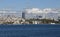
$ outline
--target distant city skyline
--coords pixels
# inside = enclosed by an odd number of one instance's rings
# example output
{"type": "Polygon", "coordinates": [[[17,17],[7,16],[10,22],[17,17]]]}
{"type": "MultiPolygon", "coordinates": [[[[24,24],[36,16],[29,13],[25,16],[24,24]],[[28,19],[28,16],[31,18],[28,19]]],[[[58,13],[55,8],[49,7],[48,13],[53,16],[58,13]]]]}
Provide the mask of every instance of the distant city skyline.
{"type": "Polygon", "coordinates": [[[19,10],[23,10],[25,8],[42,8],[40,9],[47,8],[60,8],[60,0],[0,0],[0,11],[2,9],[6,9],[19,10]]]}
{"type": "Polygon", "coordinates": [[[12,16],[19,17],[31,19],[29,18],[39,18],[39,16],[42,16],[42,18],[53,19],[57,20],[58,18],[59,16],[60,18],[60,9],[47,8],[43,9],[35,8],[29,8],[31,9],[26,9],[20,12],[21,11],[17,11],[11,10],[13,11],[6,9],[8,10],[0,10],[0,15],[1,17],[5,17],[9,15],[12,16]],[[23,12],[24,12],[24,13],[23,14],[23,12]]]}

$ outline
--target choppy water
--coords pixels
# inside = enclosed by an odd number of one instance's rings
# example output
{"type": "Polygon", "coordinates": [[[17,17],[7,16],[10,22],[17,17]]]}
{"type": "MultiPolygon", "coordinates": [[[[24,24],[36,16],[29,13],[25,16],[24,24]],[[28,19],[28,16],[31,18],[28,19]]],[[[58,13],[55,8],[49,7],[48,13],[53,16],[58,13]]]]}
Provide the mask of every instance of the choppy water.
{"type": "Polygon", "coordinates": [[[0,37],[60,37],[60,25],[0,25],[0,37]]]}

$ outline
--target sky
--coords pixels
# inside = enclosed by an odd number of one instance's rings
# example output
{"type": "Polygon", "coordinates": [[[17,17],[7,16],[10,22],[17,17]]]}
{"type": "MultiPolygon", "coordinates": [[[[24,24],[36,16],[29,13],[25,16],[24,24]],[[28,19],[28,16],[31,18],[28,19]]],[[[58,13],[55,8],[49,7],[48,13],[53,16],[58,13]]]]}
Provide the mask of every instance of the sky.
{"type": "Polygon", "coordinates": [[[18,10],[22,10],[26,8],[42,8],[40,9],[47,8],[60,8],[60,0],[0,0],[0,10],[3,9],[9,9],[18,10]]]}

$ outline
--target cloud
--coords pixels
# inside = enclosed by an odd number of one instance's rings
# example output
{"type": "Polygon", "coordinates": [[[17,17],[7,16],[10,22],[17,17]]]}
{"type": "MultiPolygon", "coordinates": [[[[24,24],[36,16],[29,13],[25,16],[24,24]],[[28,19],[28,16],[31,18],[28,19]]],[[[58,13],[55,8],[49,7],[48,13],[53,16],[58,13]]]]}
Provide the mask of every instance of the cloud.
{"type": "Polygon", "coordinates": [[[41,10],[37,8],[33,8],[31,9],[26,9],[27,13],[42,13],[42,10],[41,10]]]}
{"type": "Polygon", "coordinates": [[[38,13],[36,14],[41,13],[59,13],[58,10],[54,9],[56,10],[49,8],[41,9],[37,8],[34,8],[30,9],[26,9],[26,12],[29,13],[38,13]]]}
{"type": "MultiPolygon", "coordinates": [[[[28,13],[37,13],[35,14],[44,13],[60,13],[60,9],[55,9],[47,8],[43,9],[35,8],[30,8],[32,9],[27,9],[25,10],[27,14],[28,13]]],[[[13,10],[10,8],[5,8],[1,10],[0,9],[0,13],[19,13],[17,11],[13,10]]]]}
{"type": "Polygon", "coordinates": [[[53,10],[50,8],[46,8],[42,10],[44,11],[42,12],[47,13],[49,13],[53,10]]]}
{"type": "Polygon", "coordinates": [[[17,13],[17,12],[9,8],[5,8],[1,10],[0,9],[0,13],[17,13]]]}

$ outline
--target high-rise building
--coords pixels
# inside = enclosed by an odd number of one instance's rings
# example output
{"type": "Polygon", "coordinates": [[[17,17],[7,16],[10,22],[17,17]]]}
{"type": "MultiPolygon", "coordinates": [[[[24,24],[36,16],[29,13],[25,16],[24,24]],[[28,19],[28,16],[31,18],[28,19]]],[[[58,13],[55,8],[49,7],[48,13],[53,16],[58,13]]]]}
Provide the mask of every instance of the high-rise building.
{"type": "Polygon", "coordinates": [[[25,12],[23,10],[22,14],[22,18],[26,19],[25,18],[25,12]]]}
{"type": "Polygon", "coordinates": [[[59,22],[60,21],[60,17],[58,17],[59,22]]]}

